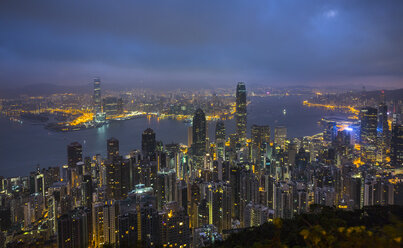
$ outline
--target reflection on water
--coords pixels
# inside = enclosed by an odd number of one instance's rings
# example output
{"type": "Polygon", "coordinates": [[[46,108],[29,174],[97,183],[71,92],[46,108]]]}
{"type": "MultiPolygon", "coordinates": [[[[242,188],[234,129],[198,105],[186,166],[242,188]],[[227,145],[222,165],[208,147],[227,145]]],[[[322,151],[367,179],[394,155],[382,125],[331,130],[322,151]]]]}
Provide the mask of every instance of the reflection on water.
{"type": "MultiPolygon", "coordinates": [[[[6,119],[0,117],[0,176],[28,175],[39,163],[42,167],[53,166],[59,166],[66,163],[67,158],[66,145],[77,140],[83,145],[83,156],[91,156],[97,154],[106,155],[106,140],[111,137],[119,138],[121,154],[128,154],[132,149],[141,149],[141,133],[149,127],[155,130],[157,140],[162,140],[165,144],[173,142],[187,144],[187,127],[185,123],[173,120],[160,120],[156,118],[142,118],[110,123],[103,127],[66,133],[50,132],[39,125],[33,125],[28,122],[17,124],[6,119]]],[[[317,121],[323,116],[329,113],[322,109],[309,108],[302,105],[302,98],[296,97],[275,98],[253,98],[251,103],[248,107],[248,131],[252,124],[276,126],[277,125],[285,125],[288,129],[288,136],[293,137],[300,137],[306,135],[312,135],[321,131],[321,127],[317,126],[317,121]],[[283,115],[283,109],[287,109],[287,114],[283,115]]],[[[227,134],[235,131],[235,119],[225,121],[227,134]]],[[[210,140],[214,140],[215,123],[210,122],[208,128],[210,140]]]]}

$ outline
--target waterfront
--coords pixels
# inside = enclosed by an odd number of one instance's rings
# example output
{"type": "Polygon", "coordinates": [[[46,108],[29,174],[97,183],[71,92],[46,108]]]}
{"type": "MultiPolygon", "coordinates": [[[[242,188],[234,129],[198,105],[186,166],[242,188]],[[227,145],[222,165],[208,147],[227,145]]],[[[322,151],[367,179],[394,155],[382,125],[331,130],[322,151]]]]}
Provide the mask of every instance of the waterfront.
{"type": "MultiPolygon", "coordinates": [[[[26,121],[22,125],[4,118],[0,118],[0,175],[5,177],[27,175],[37,167],[38,163],[41,167],[60,166],[66,163],[67,156],[66,151],[67,144],[78,140],[83,146],[83,156],[91,156],[97,154],[106,155],[106,140],[111,137],[119,138],[121,154],[128,154],[132,149],[141,149],[141,133],[149,127],[155,130],[157,140],[161,140],[165,144],[173,142],[187,144],[187,127],[184,122],[166,119],[159,121],[155,118],[143,118],[114,122],[102,127],[71,132],[55,132],[47,130],[42,126],[26,121]]],[[[323,130],[317,123],[324,115],[339,114],[333,111],[319,108],[311,108],[302,105],[303,98],[298,96],[289,96],[287,97],[267,97],[263,98],[255,97],[251,98],[251,102],[248,106],[248,137],[250,133],[250,126],[254,124],[263,125],[269,125],[273,128],[282,124],[288,128],[288,137],[300,137],[315,134],[323,130]]],[[[235,132],[235,119],[225,121],[227,134],[235,132]]],[[[209,122],[208,130],[210,139],[214,139],[215,122],[209,122]]],[[[272,138],[274,133],[272,128],[272,138]]]]}

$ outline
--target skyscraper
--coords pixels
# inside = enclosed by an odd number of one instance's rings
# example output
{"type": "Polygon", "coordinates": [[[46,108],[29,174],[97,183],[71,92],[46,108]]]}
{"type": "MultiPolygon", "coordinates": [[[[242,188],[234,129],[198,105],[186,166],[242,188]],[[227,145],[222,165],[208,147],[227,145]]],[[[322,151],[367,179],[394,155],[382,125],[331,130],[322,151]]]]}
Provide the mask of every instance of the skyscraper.
{"type": "Polygon", "coordinates": [[[370,107],[366,107],[361,109],[360,115],[361,127],[361,142],[363,154],[363,160],[366,162],[375,162],[376,157],[376,153],[377,123],[377,109],[370,107]]]}
{"type": "Polygon", "coordinates": [[[94,96],[93,94],[94,110],[95,114],[98,114],[102,112],[102,108],[101,93],[101,83],[99,78],[95,78],[97,79],[94,79],[94,96]]]}
{"type": "Polygon", "coordinates": [[[224,159],[225,155],[225,140],[226,136],[225,131],[225,126],[223,121],[220,120],[216,123],[215,138],[217,150],[217,158],[224,159]]]}
{"type": "Polygon", "coordinates": [[[396,168],[402,168],[403,166],[403,125],[395,124],[392,129],[391,151],[391,165],[395,167],[396,168]]]}
{"type": "Polygon", "coordinates": [[[285,148],[285,144],[287,136],[287,128],[283,126],[277,126],[279,127],[275,127],[274,142],[276,146],[280,146],[283,151],[285,148]]]}
{"type": "Polygon", "coordinates": [[[108,139],[107,142],[107,146],[108,160],[112,161],[117,159],[119,155],[119,141],[115,138],[111,137],[113,138],[108,139]]]}
{"type": "Polygon", "coordinates": [[[198,108],[195,113],[193,119],[193,142],[192,147],[193,155],[200,156],[204,156],[206,152],[206,120],[205,115],[202,109],[198,108]]]}
{"type": "Polygon", "coordinates": [[[81,144],[77,142],[73,142],[67,146],[68,164],[71,167],[75,167],[77,163],[82,161],[83,160],[82,155],[82,146],[81,144]]]}
{"type": "Polygon", "coordinates": [[[261,158],[266,149],[266,144],[270,143],[270,127],[266,125],[261,126],[255,125],[253,125],[251,130],[252,148],[252,160],[257,163],[261,165],[262,160],[261,158]]]}
{"type": "Polygon", "coordinates": [[[142,148],[143,154],[146,158],[147,156],[151,158],[155,156],[154,155],[156,148],[156,142],[155,133],[152,128],[148,128],[143,132],[142,137],[142,148]]]}
{"type": "Polygon", "coordinates": [[[240,81],[237,85],[236,92],[236,116],[235,114],[236,120],[236,134],[238,135],[238,139],[241,144],[242,142],[242,144],[246,142],[246,125],[247,121],[246,96],[246,88],[244,83],[240,81]]]}

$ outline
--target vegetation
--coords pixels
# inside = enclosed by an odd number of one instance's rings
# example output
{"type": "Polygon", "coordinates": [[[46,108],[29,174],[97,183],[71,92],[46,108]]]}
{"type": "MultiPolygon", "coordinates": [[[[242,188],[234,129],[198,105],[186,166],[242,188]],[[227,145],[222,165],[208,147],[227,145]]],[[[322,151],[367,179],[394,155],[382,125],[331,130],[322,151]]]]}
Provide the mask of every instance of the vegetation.
{"type": "Polygon", "coordinates": [[[362,247],[403,247],[403,206],[367,207],[361,210],[351,211],[345,211],[333,208],[320,206],[313,206],[310,213],[302,214],[290,220],[275,219],[272,223],[267,223],[261,226],[245,230],[232,235],[222,243],[215,244],[214,247],[230,248],[235,247],[251,247],[255,248],[266,247],[353,247],[357,248],[362,247]]]}

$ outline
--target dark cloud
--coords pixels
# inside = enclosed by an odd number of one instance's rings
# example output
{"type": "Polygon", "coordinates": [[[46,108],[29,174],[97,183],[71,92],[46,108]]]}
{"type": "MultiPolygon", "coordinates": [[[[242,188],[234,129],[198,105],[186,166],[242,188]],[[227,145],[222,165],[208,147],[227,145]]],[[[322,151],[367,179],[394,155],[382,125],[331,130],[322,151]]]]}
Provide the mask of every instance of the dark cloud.
{"type": "Polygon", "coordinates": [[[220,1],[23,1],[2,0],[0,4],[0,84],[7,85],[37,83],[82,84],[97,75],[112,83],[131,84],[146,83],[156,85],[228,85],[240,80],[267,85],[292,84],[319,85],[352,84],[358,86],[372,84],[387,87],[403,87],[403,2],[398,0],[384,1],[366,0],[358,1],[323,1],[315,0],[293,1],[286,0],[270,1],[240,1],[236,0],[220,1]]]}

